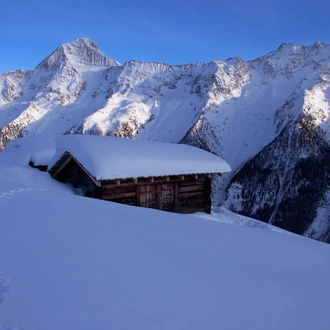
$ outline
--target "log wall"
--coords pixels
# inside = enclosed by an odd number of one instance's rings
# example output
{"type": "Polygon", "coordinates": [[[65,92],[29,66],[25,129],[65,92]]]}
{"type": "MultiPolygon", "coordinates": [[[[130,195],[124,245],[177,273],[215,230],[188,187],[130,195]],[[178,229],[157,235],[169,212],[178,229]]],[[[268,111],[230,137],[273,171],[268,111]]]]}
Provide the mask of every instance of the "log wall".
{"type": "Polygon", "coordinates": [[[106,200],[126,204],[158,209],[172,212],[183,213],[203,212],[210,213],[211,209],[211,201],[210,197],[211,189],[211,178],[207,175],[195,175],[183,176],[169,176],[132,179],[118,180],[111,180],[103,181],[100,190],[100,198],[106,200]]]}
{"type": "Polygon", "coordinates": [[[210,214],[211,208],[211,201],[210,197],[211,191],[211,174],[200,175],[182,175],[140,178],[134,179],[123,179],[98,181],[91,177],[86,170],[83,169],[69,153],[61,161],[59,169],[53,171],[52,176],[57,180],[62,182],[71,184],[73,187],[81,189],[83,195],[124,204],[144,207],[158,209],[166,211],[181,213],[205,212],[210,214]]]}

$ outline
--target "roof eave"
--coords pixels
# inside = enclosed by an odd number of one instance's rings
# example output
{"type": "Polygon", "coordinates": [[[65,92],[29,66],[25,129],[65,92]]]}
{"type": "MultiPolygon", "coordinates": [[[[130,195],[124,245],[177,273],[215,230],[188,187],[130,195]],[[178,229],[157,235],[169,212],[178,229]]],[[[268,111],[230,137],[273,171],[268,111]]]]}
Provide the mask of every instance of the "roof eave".
{"type": "Polygon", "coordinates": [[[74,160],[81,168],[92,181],[97,187],[101,187],[101,181],[94,178],[84,166],[69,152],[65,151],[59,158],[58,160],[48,171],[54,179],[61,172],[71,160],[74,160]],[[59,161],[64,158],[63,163],[57,168],[59,161]]]}

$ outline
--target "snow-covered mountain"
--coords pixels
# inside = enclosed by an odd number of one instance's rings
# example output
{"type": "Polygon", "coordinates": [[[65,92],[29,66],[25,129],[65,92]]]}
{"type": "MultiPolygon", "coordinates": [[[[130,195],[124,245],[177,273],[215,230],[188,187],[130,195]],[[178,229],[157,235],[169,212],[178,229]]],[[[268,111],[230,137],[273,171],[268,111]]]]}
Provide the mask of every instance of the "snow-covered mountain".
{"type": "Polygon", "coordinates": [[[330,193],[330,181],[327,176],[327,155],[329,148],[330,46],[319,42],[307,47],[301,45],[283,44],[276,50],[255,60],[246,62],[236,57],[223,61],[175,66],[158,63],[144,63],[132,60],[123,65],[105,57],[96,45],[89,39],[82,38],[58,48],[33,70],[12,72],[0,75],[0,149],[4,148],[9,140],[20,136],[54,134],[89,134],[110,135],[159,141],[188,143],[208,150],[224,158],[234,170],[234,177],[227,176],[216,183],[215,204],[224,203],[236,211],[318,239],[329,241],[329,229],[330,207],[327,203],[327,197],[330,193]],[[308,166],[306,171],[300,168],[305,161],[308,166]]]}

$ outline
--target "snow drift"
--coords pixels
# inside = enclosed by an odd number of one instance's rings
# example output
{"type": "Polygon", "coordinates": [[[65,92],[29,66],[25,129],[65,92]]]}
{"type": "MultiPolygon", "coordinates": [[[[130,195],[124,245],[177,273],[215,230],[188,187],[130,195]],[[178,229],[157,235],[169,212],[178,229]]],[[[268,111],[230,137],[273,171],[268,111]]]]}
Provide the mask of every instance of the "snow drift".
{"type": "MultiPolygon", "coordinates": [[[[330,282],[330,249],[328,245],[294,235],[221,223],[198,217],[127,206],[76,196],[65,186],[52,180],[48,174],[28,167],[22,167],[0,154],[0,329],[68,330],[73,329],[190,329],[328,329],[330,322],[329,306],[330,282]]],[[[226,210],[221,217],[233,222],[235,216],[226,210]]]]}

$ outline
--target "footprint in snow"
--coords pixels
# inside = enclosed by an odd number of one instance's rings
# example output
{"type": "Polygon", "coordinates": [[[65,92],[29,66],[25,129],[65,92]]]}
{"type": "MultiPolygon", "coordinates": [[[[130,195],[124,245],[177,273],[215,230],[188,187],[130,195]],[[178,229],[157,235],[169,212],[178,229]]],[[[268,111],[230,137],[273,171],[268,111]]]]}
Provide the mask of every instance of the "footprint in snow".
{"type": "MultiPolygon", "coordinates": [[[[13,196],[15,194],[27,192],[31,191],[35,191],[39,190],[44,191],[45,189],[28,188],[20,188],[22,189],[14,190],[8,190],[10,191],[0,193],[0,197],[2,200],[1,200],[2,202],[5,197],[6,198],[13,196]]],[[[0,329],[1,330],[1,327],[0,329]]]]}

